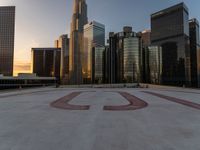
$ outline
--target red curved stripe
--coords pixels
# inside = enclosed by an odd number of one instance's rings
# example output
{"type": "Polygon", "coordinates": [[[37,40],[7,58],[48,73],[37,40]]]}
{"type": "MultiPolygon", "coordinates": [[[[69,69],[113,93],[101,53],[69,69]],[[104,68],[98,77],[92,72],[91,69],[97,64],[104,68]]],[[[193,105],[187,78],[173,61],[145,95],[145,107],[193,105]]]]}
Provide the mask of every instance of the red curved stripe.
{"type": "Polygon", "coordinates": [[[129,103],[128,105],[114,106],[104,106],[104,110],[113,111],[122,111],[135,110],[144,108],[148,106],[148,105],[149,104],[135,96],[132,95],[126,92],[118,92],[121,96],[125,98],[129,103]]]}
{"type": "Polygon", "coordinates": [[[89,110],[90,106],[88,105],[72,105],[68,103],[83,92],[74,92],[57,100],[51,103],[50,106],[53,107],[61,109],[72,110],[89,110]]]}

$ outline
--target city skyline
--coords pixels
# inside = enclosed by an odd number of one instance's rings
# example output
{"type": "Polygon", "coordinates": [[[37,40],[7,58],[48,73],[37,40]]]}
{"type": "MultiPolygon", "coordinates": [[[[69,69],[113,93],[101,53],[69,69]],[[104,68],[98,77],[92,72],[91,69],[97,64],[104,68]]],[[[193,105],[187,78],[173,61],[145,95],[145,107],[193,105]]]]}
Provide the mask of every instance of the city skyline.
{"type": "MultiPolygon", "coordinates": [[[[52,0],[48,0],[48,5],[45,5],[47,0],[39,1],[31,1],[27,2],[24,0],[18,0],[12,1],[4,0],[0,2],[0,5],[16,5],[16,28],[15,51],[15,72],[25,72],[30,70],[31,53],[30,51],[31,47],[37,47],[46,46],[50,47],[53,46],[54,41],[59,35],[67,33],[68,35],[70,32],[70,23],[72,12],[72,0],[60,0],[60,3],[56,3],[52,0]],[[46,21],[48,16],[52,16],[50,17],[53,18],[46,21]],[[47,29],[46,27],[48,22],[49,26],[47,29]],[[60,17],[57,16],[60,14],[60,17]],[[59,12],[57,11],[59,8],[59,12]]],[[[133,1],[127,0],[127,3],[120,1],[113,3],[112,4],[113,0],[107,1],[97,1],[87,0],[89,21],[96,20],[106,25],[106,39],[108,36],[108,32],[110,31],[119,32],[124,25],[134,26],[132,30],[137,32],[141,30],[150,28],[150,15],[155,12],[161,9],[165,8],[182,1],[176,0],[172,0],[165,2],[159,2],[158,0],[154,0],[155,4],[146,0],[138,1],[139,0],[133,1]],[[120,8],[122,4],[127,8],[126,11],[121,10],[120,8]],[[121,17],[119,20],[118,13],[122,16],[128,15],[128,17],[121,17]],[[143,12],[138,14],[139,10],[143,10],[143,12]],[[104,12],[100,11],[104,7],[104,12]],[[134,7],[136,3],[138,7],[134,7]],[[131,9],[130,4],[133,4],[131,9]],[[120,10],[122,11],[115,11],[120,10]]],[[[198,16],[198,1],[192,2],[188,0],[183,0],[190,9],[190,18],[196,17],[200,21],[200,16],[198,16]]]]}

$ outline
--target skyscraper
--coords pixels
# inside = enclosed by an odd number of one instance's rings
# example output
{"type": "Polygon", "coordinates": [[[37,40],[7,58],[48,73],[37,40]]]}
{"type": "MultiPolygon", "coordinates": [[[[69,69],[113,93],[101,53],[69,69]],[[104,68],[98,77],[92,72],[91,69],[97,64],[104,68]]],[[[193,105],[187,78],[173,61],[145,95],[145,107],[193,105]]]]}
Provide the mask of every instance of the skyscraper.
{"type": "Polygon", "coordinates": [[[145,30],[139,33],[141,37],[142,47],[142,80],[144,83],[148,83],[150,79],[149,78],[149,63],[148,65],[149,59],[149,48],[148,48],[151,44],[151,31],[149,30],[145,30]]]}
{"type": "Polygon", "coordinates": [[[55,41],[55,46],[56,48],[60,48],[61,50],[61,57],[60,61],[61,59],[60,66],[60,75],[61,83],[63,84],[67,84],[69,81],[69,39],[67,34],[63,34],[65,35],[61,35],[58,40],[55,41]]]}
{"type": "Polygon", "coordinates": [[[194,87],[200,87],[200,48],[199,31],[199,21],[198,23],[197,19],[192,19],[189,21],[190,35],[190,47],[191,63],[191,85],[194,87]]]}
{"type": "Polygon", "coordinates": [[[73,84],[81,84],[82,82],[82,68],[81,59],[81,55],[83,51],[83,35],[84,25],[88,23],[87,12],[87,5],[85,1],[86,0],[74,0],[73,9],[73,13],[71,23],[70,43],[69,59],[69,63],[70,83],[73,84]]]}
{"type": "Polygon", "coordinates": [[[188,24],[189,16],[188,9],[184,3],[181,3],[166,9],[160,11],[151,15],[151,41],[152,45],[159,46],[163,47],[162,48],[162,59],[163,63],[162,82],[163,84],[174,85],[179,85],[181,86],[186,85],[190,86],[191,79],[190,68],[190,59],[189,36],[189,22],[188,24]]]}
{"type": "Polygon", "coordinates": [[[13,74],[13,70],[14,52],[14,45],[15,27],[15,6],[5,6],[1,7],[0,8],[0,74],[4,74],[6,76],[12,76],[13,74]]]}
{"type": "Polygon", "coordinates": [[[92,83],[96,83],[98,84],[103,83],[104,80],[103,79],[104,75],[103,77],[104,69],[104,56],[103,58],[104,54],[103,56],[105,49],[105,47],[103,46],[95,46],[94,48],[93,46],[92,57],[92,65],[93,63],[92,68],[92,83]]]}
{"type": "MultiPolygon", "coordinates": [[[[95,21],[92,21],[84,26],[84,50],[82,54],[82,65],[83,79],[83,83],[91,83],[92,79],[92,72],[95,70],[92,70],[92,64],[93,66],[92,59],[92,55],[94,56],[96,56],[92,54],[93,50],[92,52],[93,47],[98,47],[96,46],[104,47],[105,43],[105,27],[104,25],[99,23],[95,21]]],[[[95,49],[98,50],[100,49],[95,49]]],[[[97,55],[97,52],[96,53],[97,55]]]]}
{"type": "Polygon", "coordinates": [[[109,75],[111,80],[109,81],[112,83],[123,83],[125,82],[130,83],[137,82],[141,82],[141,63],[142,65],[141,58],[141,40],[140,36],[136,33],[132,31],[132,27],[124,27],[123,32],[116,33],[110,33],[109,38],[109,42],[110,46],[109,51],[107,54],[109,55],[110,63],[106,66],[110,68],[109,75]]]}
{"type": "Polygon", "coordinates": [[[163,84],[161,83],[162,81],[162,68],[163,70],[162,63],[162,48],[158,46],[149,46],[148,49],[148,61],[147,65],[148,63],[149,73],[149,83],[154,84],[163,84]]]}

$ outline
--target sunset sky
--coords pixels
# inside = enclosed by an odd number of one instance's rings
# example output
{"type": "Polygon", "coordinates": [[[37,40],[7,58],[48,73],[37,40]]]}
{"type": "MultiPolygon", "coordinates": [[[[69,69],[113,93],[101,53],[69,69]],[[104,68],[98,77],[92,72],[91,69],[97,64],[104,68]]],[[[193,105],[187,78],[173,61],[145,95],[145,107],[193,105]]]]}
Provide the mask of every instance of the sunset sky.
{"type": "MultiPolygon", "coordinates": [[[[16,5],[16,17],[15,52],[15,74],[18,72],[30,72],[31,54],[31,47],[50,47],[54,45],[54,40],[58,38],[60,34],[69,33],[70,29],[70,20],[72,12],[72,4],[73,0],[0,0],[0,6],[9,5],[16,5]]],[[[95,20],[101,23],[105,24],[107,33],[111,31],[118,32],[116,31],[121,31],[124,25],[128,25],[132,26],[134,31],[138,31],[150,28],[150,14],[180,2],[183,2],[180,0],[86,0],[88,5],[88,16],[90,21],[95,20]]],[[[200,0],[184,0],[189,9],[190,13],[190,18],[196,17],[200,21],[200,10],[199,12],[200,0]]]]}

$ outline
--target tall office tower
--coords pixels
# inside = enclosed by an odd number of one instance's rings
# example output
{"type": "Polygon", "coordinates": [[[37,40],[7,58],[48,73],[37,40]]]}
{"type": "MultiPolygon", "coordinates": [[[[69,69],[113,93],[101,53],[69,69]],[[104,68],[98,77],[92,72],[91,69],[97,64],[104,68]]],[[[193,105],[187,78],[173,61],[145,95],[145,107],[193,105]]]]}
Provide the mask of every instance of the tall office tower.
{"type": "Polygon", "coordinates": [[[73,8],[73,12],[71,24],[70,42],[69,61],[70,84],[81,84],[82,82],[82,69],[81,58],[81,54],[83,50],[83,33],[84,25],[88,23],[87,12],[87,5],[85,1],[86,0],[74,0],[73,8]]]}
{"type": "Polygon", "coordinates": [[[139,33],[141,37],[142,45],[142,82],[147,83],[149,82],[149,63],[148,65],[149,60],[148,59],[149,57],[148,54],[149,56],[148,52],[149,52],[148,48],[151,44],[151,31],[149,30],[145,30],[139,33]]]}
{"type": "Polygon", "coordinates": [[[112,68],[111,73],[112,83],[123,83],[125,82],[130,83],[137,82],[141,82],[141,64],[142,66],[141,57],[141,39],[139,35],[132,31],[132,27],[124,27],[124,28],[123,32],[115,33],[117,34],[111,33],[110,34],[109,41],[110,45],[109,52],[111,62],[110,64],[112,68]]]}
{"type": "Polygon", "coordinates": [[[163,63],[162,82],[163,84],[174,85],[178,85],[182,86],[185,85],[190,86],[191,79],[190,68],[190,58],[189,35],[189,26],[188,17],[189,19],[188,9],[183,2],[179,4],[171,7],[160,11],[151,15],[151,39],[152,45],[162,46],[162,59],[163,63]]]}
{"type": "Polygon", "coordinates": [[[68,84],[69,82],[69,39],[67,34],[63,34],[65,35],[61,35],[58,40],[55,41],[55,46],[56,48],[60,48],[61,50],[61,57],[60,61],[61,59],[60,66],[60,75],[61,83],[64,84],[68,84]]]}
{"type": "Polygon", "coordinates": [[[107,83],[112,83],[110,84],[117,83],[117,56],[116,45],[117,39],[114,32],[110,32],[109,35],[109,47],[106,48],[105,56],[106,60],[105,59],[106,64],[105,65],[106,69],[104,70],[106,70],[105,75],[106,73],[106,77],[107,83]]]}
{"type": "Polygon", "coordinates": [[[189,21],[190,35],[190,47],[191,63],[191,85],[194,87],[200,87],[200,48],[199,31],[199,24],[197,20],[198,19],[192,19],[189,21]]]}
{"type": "Polygon", "coordinates": [[[103,80],[104,74],[103,76],[104,72],[104,55],[105,47],[103,46],[95,46],[94,48],[93,46],[92,55],[92,65],[93,63],[92,68],[92,83],[101,84],[105,81],[103,80]]]}
{"type": "Polygon", "coordinates": [[[15,27],[15,6],[4,6],[0,7],[0,74],[2,74],[6,76],[12,76],[13,74],[13,70],[14,52],[14,45],[15,27]]]}
{"type": "Polygon", "coordinates": [[[115,71],[114,66],[115,68],[115,61],[116,59],[112,57],[116,57],[115,52],[113,56],[112,53],[110,50],[108,44],[107,46],[106,44],[105,49],[103,53],[103,83],[115,83],[113,77],[115,77],[112,73],[116,72],[115,71]]]}
{"type": "Polygon", "coordinates": [[[38,75],[36,76],[45,77],[57,77],[55,78],[60,79],[60,65],[61,49],[59,48],[32,48],[32,73],[36,73],[38,75]]]}
{"type": "Polygon", "coordinates": [[[163,70],[162,65],[162,48],[158,46],[149,46],[148,49],[148,57],[149,57],[148,59],[149,63],[148,61],[149,73],[149,83],[154,84],[163,84],[161,83],[162,81],[162,68],[163,70]]]}
{"type": "Polygon", "coordinates": [[[92,71],[93,73],[92,66],[93,66],[92,59],[92,51],[93,47],[99,46],[104,47],[105,45],[105,27],[104,25],[99,23],[95,21],[92,21],[84,26],[84,50],[82,54],[82,65],[83,79],[83,83],[91,83],[92,79],[92,71]]]}

